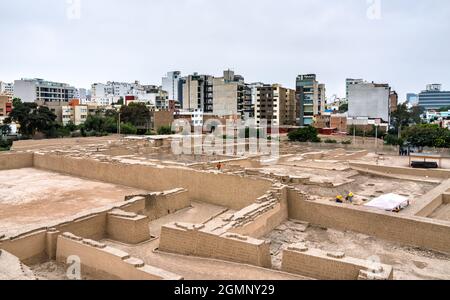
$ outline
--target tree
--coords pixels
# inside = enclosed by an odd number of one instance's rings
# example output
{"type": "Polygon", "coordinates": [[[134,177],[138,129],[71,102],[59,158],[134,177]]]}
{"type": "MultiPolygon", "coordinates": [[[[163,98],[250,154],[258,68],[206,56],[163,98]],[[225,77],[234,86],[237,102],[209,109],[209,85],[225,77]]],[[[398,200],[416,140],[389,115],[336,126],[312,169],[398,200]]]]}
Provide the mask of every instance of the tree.
{"type": "Polygon", "coordinates": [[[413,107],[410,111],[405,103],[397,105],[397,110],[391,114],[391,122],[394,127],[394,131],[400,139],[402,129],[412,124],[421,124],[422,120],[421,116],[423,115],[424,109],[420,107],[413,107]]]}
{"type": "Polygon", "coordinates": [[[6,136],[10,134],[11,132],[11,127],[9,125],[5,124],[1,125],[0,126],[0,132],[2,136],[6,136]]]}
{"type": "Polygon", "coordinates": [[[444,128],[440,128],[439,125],[431,124],[422,124],[409,127],[404,133],[403,131],[403,137],[407,144],[409,144],[422,150],[425,147],[450,148],[450,130],[444,128]]]}
{"type": "Polygon", "coordinates": [[[320,138],[318,137],[318,133],[317,129],[311,126],[301,128],[289,133],[288,137],[290,141],[305,142],[320,142],[320,138]]]}
{"type": "Polygon", "coordinates": [[[122,106],[120,110],[121,116],[121,121],[125,123],[130,123],[136,127],[141,127],[147,125],[149,121],[150,117],[150,112],[149,110],[144,103],[132,103],[127,106],[122,106]]]}
{"type": "Polygon", "coordinates": [[[129,123],[122,123],[121,126],[121,133],[124,134],[135,134],[137,133],[137,129],[133,124],[129,123]]]}
{"type": "Polygon", "coordinates": [[[342,113],[348,112],[349,107],[348,104],[349,103],[344,103],[340,105],[339,108],[339,112],[342,113]]]}
{"type": "Polygon", "coordinates": [[[7,119],[5,119],[5,124],[9,124],[13,122],[19,123],[20,127],[19,131],[22,135],[29,136],[34,136],[38,132],[42,133],[47,134],[55,128],[56,124],[56,115],[50,111],[47,107],[39,106],[35,103],[23,103],[20,99],[16,98],[13,101],[13,109],[7,119]]]}

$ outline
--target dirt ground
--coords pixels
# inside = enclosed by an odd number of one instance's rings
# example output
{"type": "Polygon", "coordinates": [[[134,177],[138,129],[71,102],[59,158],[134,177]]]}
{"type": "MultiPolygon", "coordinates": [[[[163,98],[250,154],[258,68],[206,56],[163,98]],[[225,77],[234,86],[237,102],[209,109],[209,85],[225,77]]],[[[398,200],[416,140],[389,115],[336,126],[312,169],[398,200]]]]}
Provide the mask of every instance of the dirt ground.
{"type": "Polygon", "coordinates": [[[306,226],[295,221],[287,221],[265,237],[272,242],[271,249],[273,265],[277,268],[281,267],[282,251],[289,245],[295,243],[304,242],[308,247],[321,249],[327,251],[340,251],[345,252],[347,256],[363,259],[370,259],[379,258],[380,262],[394,266],[394,279],[399,280],[424,280],[435,279],[450,280],[450,255],[446,255],[430,251],[404,246],[358,233],[341,231],[316,227],[306,226]]]}
{"type": "Polygon", "coordinates": [[[110,204],[122,202],[125,196],[145,193],[145,191],[122,186],[93,181],[46,171],[30,168],[0,171],[0,234],[12,235],[18,232],[22,232],[43,226],[47,226],[49,222],[52,222],[110,204]]]}

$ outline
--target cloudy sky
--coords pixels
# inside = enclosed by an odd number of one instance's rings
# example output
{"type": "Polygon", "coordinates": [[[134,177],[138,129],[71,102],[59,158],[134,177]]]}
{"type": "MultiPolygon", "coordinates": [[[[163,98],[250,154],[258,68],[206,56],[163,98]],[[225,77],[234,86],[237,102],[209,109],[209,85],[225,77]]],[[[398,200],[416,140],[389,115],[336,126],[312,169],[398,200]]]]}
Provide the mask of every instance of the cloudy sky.
{"type": "Polygon", "coordinates": [[[231,68],[245,77],[247,82],[279,83],[294,89],[296,74],[316,73],[320,81],[326,83],[328,96],[345,94],[345,78],[350,77],[389,83],[398,91],[402,100],[407,92],[418,92],[428,83],[441,83],[450,91],[450,0],[182,0],[0,0],[0,30],[2,39],[0,49],[0,80],[9,82],[23,77],[36,77],[65,82],[87,88],[94,82],[139,80],[147,84],[160,84],[162,75],[171,70],[179,70],[186,74],[196,72],[220,76],[223,69],[231,68]]]}

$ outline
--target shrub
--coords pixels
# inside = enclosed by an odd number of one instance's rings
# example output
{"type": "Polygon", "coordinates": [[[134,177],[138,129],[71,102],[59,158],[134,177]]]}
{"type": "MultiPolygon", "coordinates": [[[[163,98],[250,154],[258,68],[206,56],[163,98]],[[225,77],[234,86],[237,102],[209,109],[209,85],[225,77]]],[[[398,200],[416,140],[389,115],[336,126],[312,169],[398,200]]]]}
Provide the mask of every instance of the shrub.
{"type": "Polygon", "coordinates": [[[336,140],[328,139],[327,139],[323,142],[329,144],[337,144],[337,141],[336,140]]]}
{"type": "Polygon", "coordinates": [[[318,137],[318,132],[316,128],[309,126],[307,127],[301,128],[289,133],[288,137],[290,141],[305,142],[312,142],[316,143],[322,141],[318,137]]]}
{"type": "Polygon", "coordinates": [[[173,134],[171,126],[163,126],[161,127],[160,127],[157,131],[159,135],[169,135],[173,134]]]}
{"type": "Polygon", "coordinates": [[[133,124],[129,123],[122,123],[121,126],[121,133],[124,134],[135,134],[137,133],[137,129],[133,124]]]}
{"type": "Polygon", "coordinates": [[[351,140],[348,140],[340,142],[344,145],[351,145],[352,143],[352,141],[351,140]]]}

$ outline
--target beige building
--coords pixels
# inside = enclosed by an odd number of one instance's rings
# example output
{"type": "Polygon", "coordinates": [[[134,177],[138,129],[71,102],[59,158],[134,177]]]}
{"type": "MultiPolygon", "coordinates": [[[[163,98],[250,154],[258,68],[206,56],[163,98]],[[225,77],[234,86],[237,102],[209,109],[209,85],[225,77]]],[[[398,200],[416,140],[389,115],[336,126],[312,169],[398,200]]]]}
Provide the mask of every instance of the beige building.
{"type": "Polygon", "coordinates": [[[187,110],[194,110],[199,109],[205,112],[212,112],[213,106],[213,86],[213,77],[208,75],[199,75],[195,73],[185,78],[184,79],[182,91],[183,97],[182,109],[187,110]]]}
{"type": "Polygon", "coordinates": [[[244,116],[246,111],[247,113],[251,107],[251,89],[245,85],[243,77],[235,74],[232,70],[226,70],[222,78],[214,78],[213,83],[213,101],[214,99],[213,114],[220,116],[244,116]]]}
{"type": "Polygon", "coordinates": [[[278,126],[289,125],[296,125],[296,113],[295,90],[285,88],[278,84],[266,85],[257,88],[257,93],[255,109],[255,116],[257,125],[261,124],[261,120],[267,120],[267,125],[274,125],[278,126]]]}

